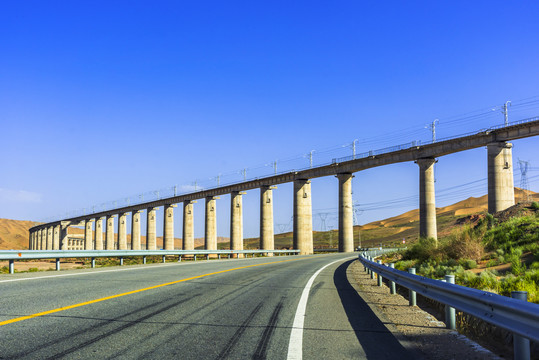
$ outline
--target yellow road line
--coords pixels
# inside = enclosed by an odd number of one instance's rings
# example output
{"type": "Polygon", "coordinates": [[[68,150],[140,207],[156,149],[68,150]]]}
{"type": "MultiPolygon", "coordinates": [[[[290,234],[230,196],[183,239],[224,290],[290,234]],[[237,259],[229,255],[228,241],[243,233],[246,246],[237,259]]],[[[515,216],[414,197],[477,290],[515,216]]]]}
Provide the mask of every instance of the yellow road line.
{"type": "Polygon", "coordinates": [[[54,309],[30,315],[20,317],[0,322],[0,326],[2,326],[13,323],[46,315],[79,307],[117,298],[150,290],[183,282],[204,277],[228,272],[252,267],[273,264],[291,261],[299,260],[301,259],[289,259],[291,260],[286,260],[264,263],[245,266],[199,275],[183,279],[161,284],[149,287],[114,295],[84,302],[54,309]]]}

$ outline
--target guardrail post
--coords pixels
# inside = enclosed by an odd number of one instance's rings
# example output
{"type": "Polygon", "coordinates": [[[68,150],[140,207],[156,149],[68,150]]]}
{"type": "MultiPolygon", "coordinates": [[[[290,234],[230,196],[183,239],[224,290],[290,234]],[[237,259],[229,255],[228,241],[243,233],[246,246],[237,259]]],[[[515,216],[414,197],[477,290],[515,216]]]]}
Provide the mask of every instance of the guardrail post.
{"type": "Polygon", "coordinates": [[[206,260],[209,260],[209,254],[206,254],[206,260]]]}
{"type": "Polygon", "coordinates": [[[14,274],[14,260],[10,259],[12,260],[9,260],[9,272],[10,274],[14,274]]]}
{"type": "MultiPolygon", "coordinates": [[[[375,273],[372,268],[371,270],[370,268],[370,278],[373,279],[375,278],[375,273]]],[[[372,261],[373,261],[372,257],[371,260],[372,261]]]]}
{"type": "Polygon", "coordinates": [[[165,263],[166,261],[165,255],[163,255],[162,258],[162,262],[165,263]]]}
{"type": "Polygon", "coordinates": [[[182,257],[183,256],[179,255],[178,262],[181,262],[182,257]]]}
{"type": "MultiPolygon", "coordinates": [[[[390,294],[396,294],[396,286],[394,281],[390,281],[390,294]]],[[[395,264],[390,262],[389,267],[393,269],[395,268],[395,264]]]]}
{"type": "Polygon", "coordinates": [[[218,260],[222,259],[221,258],[221,254],[218,254],[218,260]]]}
{"type": "MultiPolygon", "coordinates": [[[[415,306],[417,305],[416,298],[416,292],[412,290],[409,290],[409,306],[415,306]]],[[[416,274],[416,269],[414,268],[409,268],[408,271],[411,274],[416,274]]]]}
{"type": "MultiPolygon", "coordinates": [[[[380,272],[379,274],[378,272],[377,277],[377,284],[380,288],[382,285],[382,280],[383,280],[380,272]]],[[[382,264],[382,260],[378,260],[377,262],[378,264],[382,264]]]]}
{"type": "Polygon", "coordinates": [[[147,260],[145,255],[144,257],[143,255],[143,264],[146,264],[146,260],[147,260]]]}
{"type": "Polygon", "coordinates": [[[123,257],[120,257],[120,266],[123,266],[124,265],[124,261],[122,260],[124,260],[123,257]]]}
{"type": "Polygon", "coordinates": [[[227,257],[229,260],[231,258],[231,254],[229,253],[227,257]]]}
{"type": "MultiPolygon", "coordinates": [[[[530,360],[530,343],[528,339],[516,334],[513,334],[514,356],[514,360],[530,360]]],[[[524,301],[527,301],[527,291],[511,291],[511,297],[517,299],[524,301]]]]}
{"type": "MultiPolygon", "coordinates": [[[[445,316],[446,328],[448,329],[452,329],[452,330],[456,329],[455,310],[456,309],[445,304],[445,316]]],[[[454,284],[455,276],[453,275],[445,275],[446,284],[447,283],[454,284]]]]}
{"type": "Polygon", "coordinates": [[[198,260],[197,259],[197,255],[195,253],[194,257],[194,261],[198,260]]]}
{"type": "Polygon", "coordinates": [[[95,261],[95,257],[92,257],[91,260],[91,268],[95,268],[96,264],[95,261]]]}
{"type": "Polygon", "coordinates": [[[56,261],[56,271],[60,271],[60,258],[57,258],[56,261]]]}

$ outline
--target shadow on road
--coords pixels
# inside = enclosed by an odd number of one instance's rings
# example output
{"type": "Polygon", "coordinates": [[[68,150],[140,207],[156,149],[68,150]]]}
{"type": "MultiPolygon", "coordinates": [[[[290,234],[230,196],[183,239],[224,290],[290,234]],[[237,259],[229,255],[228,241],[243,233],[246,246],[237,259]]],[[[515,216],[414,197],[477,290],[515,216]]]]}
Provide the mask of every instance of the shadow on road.
{"type": "Polygon", "coordinates": [[[350,283],[347,276],[347,269],[354,260],[350,260],[342,264],[335,270],[333,279],[341,301],[351,326],[368,359],[413,359],[416,358],[406,350],[393,335],[359,295],[355,289],[350,283]]]}

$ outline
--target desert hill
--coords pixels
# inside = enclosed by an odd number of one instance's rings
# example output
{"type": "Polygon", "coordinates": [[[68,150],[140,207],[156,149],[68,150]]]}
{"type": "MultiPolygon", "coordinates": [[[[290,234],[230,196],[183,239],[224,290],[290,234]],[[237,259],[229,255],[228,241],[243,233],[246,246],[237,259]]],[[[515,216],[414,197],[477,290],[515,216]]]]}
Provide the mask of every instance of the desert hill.
{"type": "MultiPolygon", "coordinates": [[[[395,245],[402,243],[402,239],[414,241],[418,237],[419,217],[419,210],[415,209],[397,216],[363,225],[354,227],[355,246],[359,246],[359,235],[363,246],[377,245],[381,242],[395,245]]],[[[479,197],[472,197],[445,207],[437,208],[437,218],[439,235],[443,235],[450,232],[457,222],[458,217],[485,212],[487,208],[487,195],[479,197]]],[[[29,228],[39,224],[38,222],[4,219],[0,219],[0,250],[13,249],[28,249],[29,228]]],[[[338,230],[333,231],[313,233],[315,247],[337,247],[338,230]]],[[[275,248],[290,248],[292,244],[292,233],[284,233],[275,235],[275,248]]],[[[530,192],[526,194],[523,190],[515,187],[515,199],[517,203],[528,198],[532,201],[539,201],[539,193],[530,192]]],[[[245,248],[257,248],[259,242],[258,238],[245,239],[245,248]]],[[[218,237],[218,248],[228,248],[229,238],[225,237],[218,237]]],[[[83,236],[84,229],[79,228],[70,228],[70,235],[83,236]]],[[[196,238],[195,247],[203,246],[205,238],[196,238]]],[[[181,248],[183,241],[179,238],[175,238],[175,248],[181,248]]],[[[158,249],[163,246],[163,238],[158,236],[157,242],[158,249]]],[[[141,241],[144,247],[146,241],[143,235],[141,241]]],[[[128,233],[128,242],[131,237],[128,233]]]]}

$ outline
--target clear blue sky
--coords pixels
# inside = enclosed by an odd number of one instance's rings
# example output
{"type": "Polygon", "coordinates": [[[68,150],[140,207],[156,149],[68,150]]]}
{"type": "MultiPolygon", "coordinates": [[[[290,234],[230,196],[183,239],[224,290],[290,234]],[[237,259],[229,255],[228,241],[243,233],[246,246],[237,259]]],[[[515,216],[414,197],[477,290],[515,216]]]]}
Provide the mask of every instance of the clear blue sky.
{"type": "MultiPolygon", "coordinates": [[[[2,158],[0,185],[0,217],[36,221],[120,199],[177,185],[180,192],[189,190],[197,178],[198,187],[216,184],[213,178],[222,173],[221,182],[241,181],[240,169],[247,168],[247,178],[272,172],[270,162],[277,160],[279,171],[308,166],[307,153],[312,150],[315,164],[351,154],[351,142],[358,138],[357,153],[416,140],[429,140],[430,132],[424,127],[438,117],[437,137],[444,137],[503,123],[499,106],[511,99],[510,121],[539,115],[539,31],[537,27],[538,1],[468,1],[286,2],[66,1],[10,1],[0,5],[0,151],[2,158]]],[[[359,223],[385,218],[417,207],[418,167],[410,162],[356,173],[353,196],[361,212],[359,223]]],[[[438,206],[486,193],[486,149],[479,149],[441,158],[436,167],[438,206]]],[[[337,179],[327,178],[313,180],[314,229],[321,229],[320,214],[327,213],[326,227],[336,227],[337,179]]],[[[514,166],[518,168],[517,158],[531,161],[530,188],[539,192],[539,183],[533,176],[539,175],[539,138],[514,142],[514,166]]],[[[290,183],[275,190],[275,223],[283,229],[291,223],[292,192],[290,183]]],[[[258,190],[245,194],[245,237],[258,236],[258,190]]],[[[229,196],[218,201],[218,234],[228,236],[229,196]]],[[[203,236],[203,200],[196,205],[196,237],[203,236]]],[[[176,213],[176,235],[181,232],[181,212],[176,213]]],[[[517,173],[514,184],[519,185],[521,176],[517,173]]]]}

